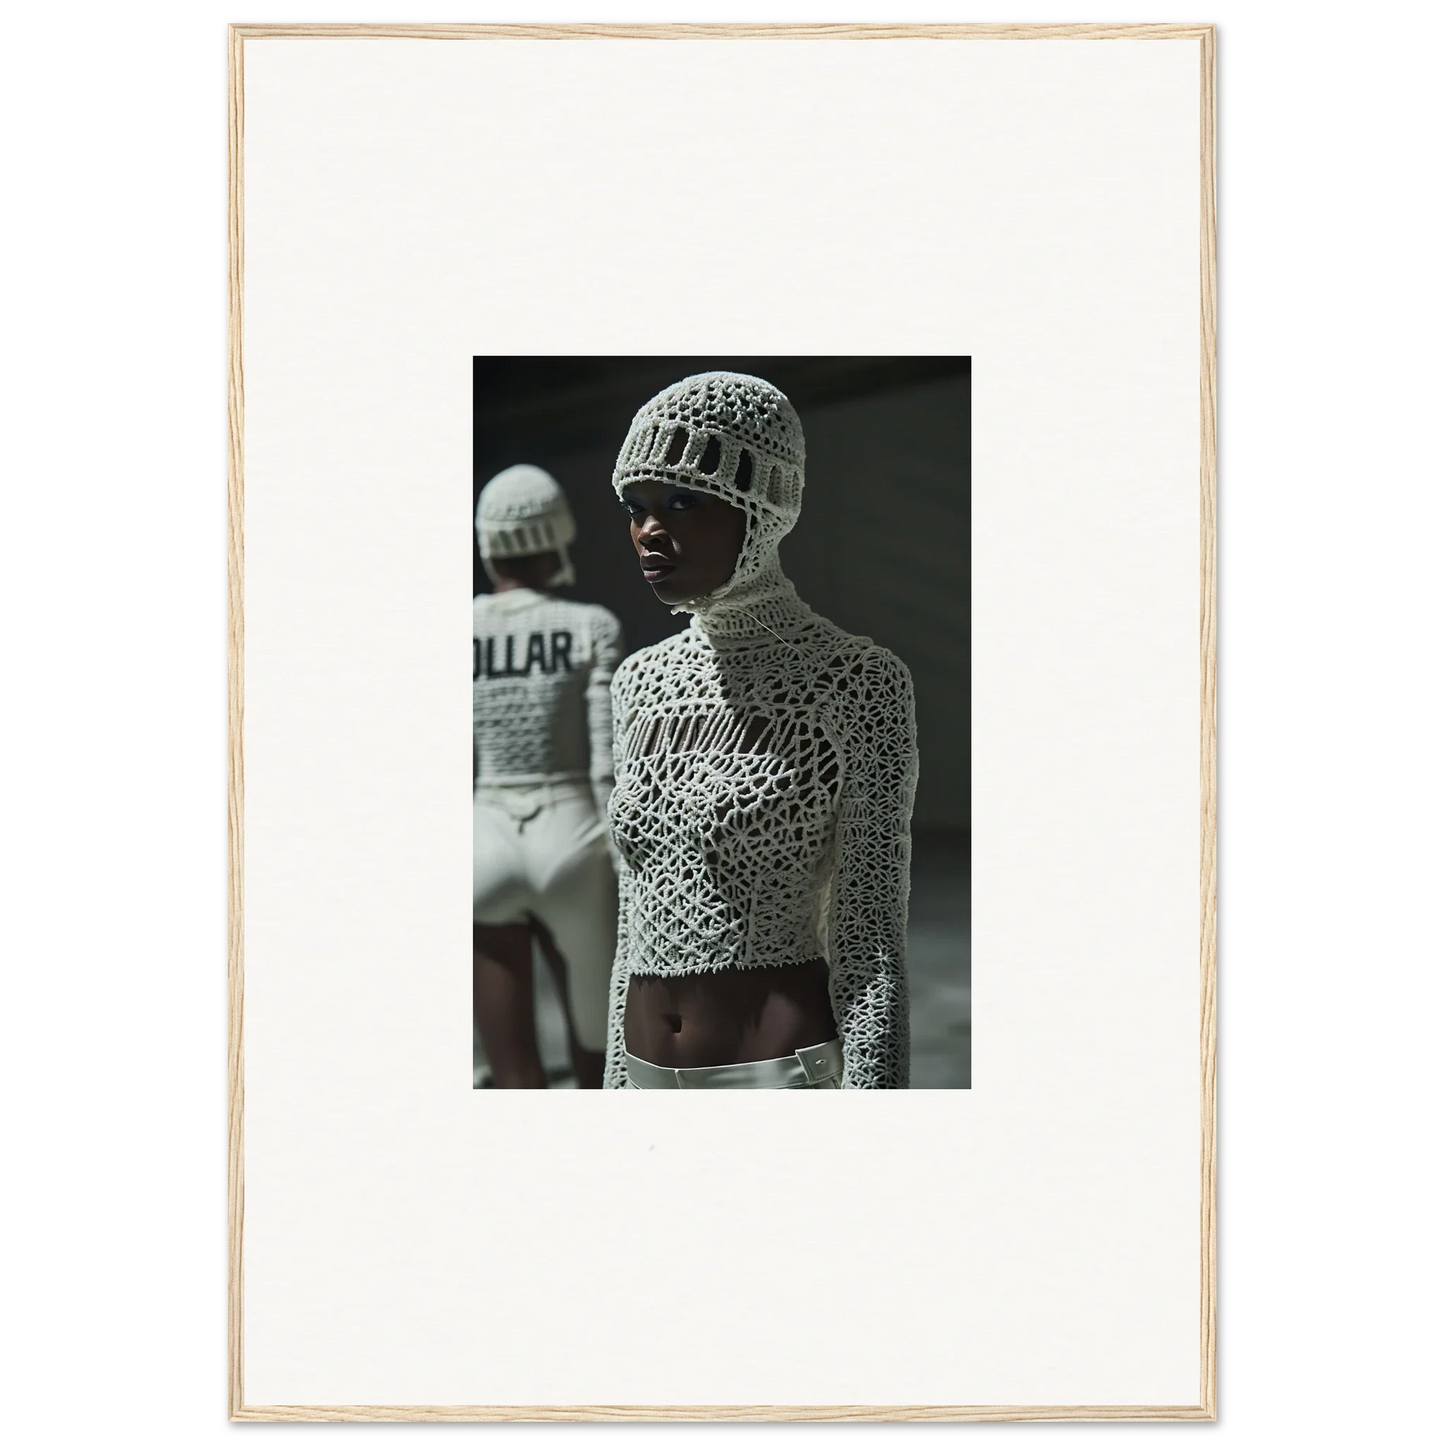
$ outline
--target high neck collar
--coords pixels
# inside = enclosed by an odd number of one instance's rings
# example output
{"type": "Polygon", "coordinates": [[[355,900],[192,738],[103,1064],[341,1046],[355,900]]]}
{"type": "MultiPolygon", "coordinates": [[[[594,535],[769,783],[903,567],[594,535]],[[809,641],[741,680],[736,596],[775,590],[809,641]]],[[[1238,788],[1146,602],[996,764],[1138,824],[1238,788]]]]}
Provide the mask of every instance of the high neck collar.
{"type": "Polygon", "coordinates": [[[785,641],[788,632],[814,615],[782,570],[780,560],[775,553],[745,581],[673,608],[674,613],[692,613],[694,629],[711,638],[729,638],[744,639],[772,635],[785,641]]]}

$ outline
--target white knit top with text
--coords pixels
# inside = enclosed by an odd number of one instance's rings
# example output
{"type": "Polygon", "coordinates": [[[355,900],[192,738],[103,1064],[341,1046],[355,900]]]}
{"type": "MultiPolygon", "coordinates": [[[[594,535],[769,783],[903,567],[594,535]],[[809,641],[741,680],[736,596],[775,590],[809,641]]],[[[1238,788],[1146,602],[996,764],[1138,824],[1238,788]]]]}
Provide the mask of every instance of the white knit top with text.
{"type": "Polygon", "coordinates": [[[600,606],[569,601],[523,587],[474,598],[474,786],[509,785],[591,779],[603,807],[613,770],[612,726],[609,688],[621,649],[621,627],[611,612],[600,606]]]}

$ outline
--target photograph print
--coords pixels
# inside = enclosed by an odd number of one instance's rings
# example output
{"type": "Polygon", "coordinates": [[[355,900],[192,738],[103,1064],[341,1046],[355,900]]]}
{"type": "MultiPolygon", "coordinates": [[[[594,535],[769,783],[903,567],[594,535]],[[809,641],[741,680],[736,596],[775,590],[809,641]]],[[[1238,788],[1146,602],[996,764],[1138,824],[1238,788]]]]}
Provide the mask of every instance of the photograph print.
{"type": "Polygon", "coordinates": [[[474,357],[473,1084],[475,1088],[868,1089],[970,1088],[970,361],[968,357],[474,357]]]}

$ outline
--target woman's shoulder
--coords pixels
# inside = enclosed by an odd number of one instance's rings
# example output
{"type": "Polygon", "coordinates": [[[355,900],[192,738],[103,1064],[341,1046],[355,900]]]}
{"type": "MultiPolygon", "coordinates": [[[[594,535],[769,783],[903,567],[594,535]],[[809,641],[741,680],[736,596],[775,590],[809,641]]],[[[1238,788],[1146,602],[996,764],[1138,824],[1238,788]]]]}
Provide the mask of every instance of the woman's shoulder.
{"type": "Polygon", "coordinates": [[[895,653],[869,636],[850,633],[824,618],[816,617],[812,636],[807,639],[807,649],[818,672],[831,678],[841,687],[850,679],[890,677],[901,680],[909,679],[908,669],[895,653]]]}
{"type": "Polygon", "coordinates": [[[689,630],[685,630],[630,653],[620,662],[614,675],[614,690],[621,691],[635,689],[662,681],[673,672],[684,653],[694,649],[694,643],[689,630]]]}
{"type": "Polygon", "coordinates": [[[830,636],[819,638],[817,678],[834,710],[844,723],[864,721],[881,709],[890,710],[901,705],[911,709],[913,691],[911,675],[906,665],[892,650],[868,637],[848,633],[839,628],[833,628],[830,636]]]}

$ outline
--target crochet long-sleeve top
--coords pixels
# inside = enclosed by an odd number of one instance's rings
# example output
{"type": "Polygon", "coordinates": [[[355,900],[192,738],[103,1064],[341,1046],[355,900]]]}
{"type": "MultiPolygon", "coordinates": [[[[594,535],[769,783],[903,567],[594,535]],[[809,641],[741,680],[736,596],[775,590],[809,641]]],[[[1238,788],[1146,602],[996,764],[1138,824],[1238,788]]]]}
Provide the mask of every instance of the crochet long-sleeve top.
{"type": "Polygon", "coordinates": [[[616,781],[608,811],[620,860],[619,940],[612,980],[606,1086],[625,1086],[624,1010],[631,974],[688,975],[735,967],[791,966],[822,955],[828,961],[831,1001],[844,1051],[844,1088],[902,1088],[908,1084],[908,998],[905,963],[911,813],[918,770],[911,676],[894,654],[866,638],[853,636],[812,612],[776,570],[724,608],[699,611],[688,630],[626,658],[612,682],[616,781]]]}
{"type": "Polygon", "coordinates": [[[613,757],[610,685],[621,651],[621,627],[614,615],[603,607],[571,601],[528,589],[516,588],[474,598],[474,785],[538,783],[590,778],[601,811],[611,786],[613,757]]]}

